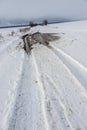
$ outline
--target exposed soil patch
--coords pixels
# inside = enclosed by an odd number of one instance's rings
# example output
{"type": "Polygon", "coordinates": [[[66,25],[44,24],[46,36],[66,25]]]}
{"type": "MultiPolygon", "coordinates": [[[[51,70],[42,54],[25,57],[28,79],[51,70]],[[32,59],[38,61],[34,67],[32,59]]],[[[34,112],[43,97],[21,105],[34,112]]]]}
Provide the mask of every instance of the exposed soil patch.
{"type": "Polygon", "coordinates": [[[23,49],[24,48],[24,44],[23,41],[20,41],[18,45],[16,47],[17,50],[23,49]]]}
{"type": "Polygon", "coordinates": [[[33,50],[33,45],[38,43],[41,44],[46,45],[44,46],[49,46],[50,42],[54,41],[59,39],[60,37],[56,35],[58,34],[54,33],[47,33],[35,32],[37,33],[23,35],[22,37],[24,44],[24,49],[27,53],[31,52],[32,48],[33,50]]]}
{"type": "Polygon", "coordinates": [[[30,28],[28,26],[27,28],[23,28],[18,31],[22,32],[26,32],[30,30],[30,28]]]}

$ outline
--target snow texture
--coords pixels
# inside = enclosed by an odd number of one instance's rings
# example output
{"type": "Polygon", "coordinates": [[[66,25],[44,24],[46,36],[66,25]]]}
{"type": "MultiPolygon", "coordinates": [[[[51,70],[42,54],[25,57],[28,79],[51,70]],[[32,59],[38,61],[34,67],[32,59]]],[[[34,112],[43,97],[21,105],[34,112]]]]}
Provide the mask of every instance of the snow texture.
{"type": "Polygon", "coordinates": [[[42,44],[35,44],[32,49],[31,54],[27,54],[23,49],[20,43],[22,43],[21,36],[23,33],[19,31],[19,28],[15,29],[6,29],[0,30],[0,89],[0,130],[87,130],[87,55],[87,21],[74,22],[41,26],[33,27],[30,32],[37,32],[38,30],[43,33],[56,33],[56,35],[60,37],[58,40],[50,42],[50,48],[42,44]],[[14,35],[10,35],[12,31],[14,31],[14,35]]]}

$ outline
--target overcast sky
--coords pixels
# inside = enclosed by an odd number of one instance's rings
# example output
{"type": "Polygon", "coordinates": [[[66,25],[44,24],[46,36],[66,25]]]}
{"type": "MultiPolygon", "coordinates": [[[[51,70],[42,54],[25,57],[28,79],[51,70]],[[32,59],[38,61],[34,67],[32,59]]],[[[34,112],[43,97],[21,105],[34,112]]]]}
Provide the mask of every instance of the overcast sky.
{"type": "Polygon", "coordinates": [[[47,17],[62,17],[70,19],[72,18],[77,19],[87,19],[87,0],[0,0],[0,21],[2,18],[9,19],[20,19],[18,18],[27,19],[47,17]]]}

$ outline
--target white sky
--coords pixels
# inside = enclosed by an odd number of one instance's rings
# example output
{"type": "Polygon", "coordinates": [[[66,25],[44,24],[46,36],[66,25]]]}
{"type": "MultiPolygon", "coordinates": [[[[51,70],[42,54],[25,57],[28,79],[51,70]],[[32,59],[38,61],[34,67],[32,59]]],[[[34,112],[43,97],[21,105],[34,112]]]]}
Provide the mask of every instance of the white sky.
{"type": "Polygon", "coordinates": [[[47,17],[64,17],[70,19],[68,18],[83,19],[87,19],[87,0],[0,0],[0,19],[4,18],[9,19],[15,19],[13,18],[17,19],[18,18],[27,19],[47,17]]]}

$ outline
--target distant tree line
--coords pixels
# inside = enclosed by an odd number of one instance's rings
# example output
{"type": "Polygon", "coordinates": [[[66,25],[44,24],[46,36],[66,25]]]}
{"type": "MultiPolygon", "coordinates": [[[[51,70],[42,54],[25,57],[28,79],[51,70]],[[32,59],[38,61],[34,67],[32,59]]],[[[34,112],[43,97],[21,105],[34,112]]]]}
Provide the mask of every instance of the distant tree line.
{"type": "Polygon", "coordinates": [[[49,23],[47,22],[49,21],[45,20],[41,23],[35,23],[31,21],[30,20],[29,26],[32,27],[39,25],[47,25],[49,23]]]}

